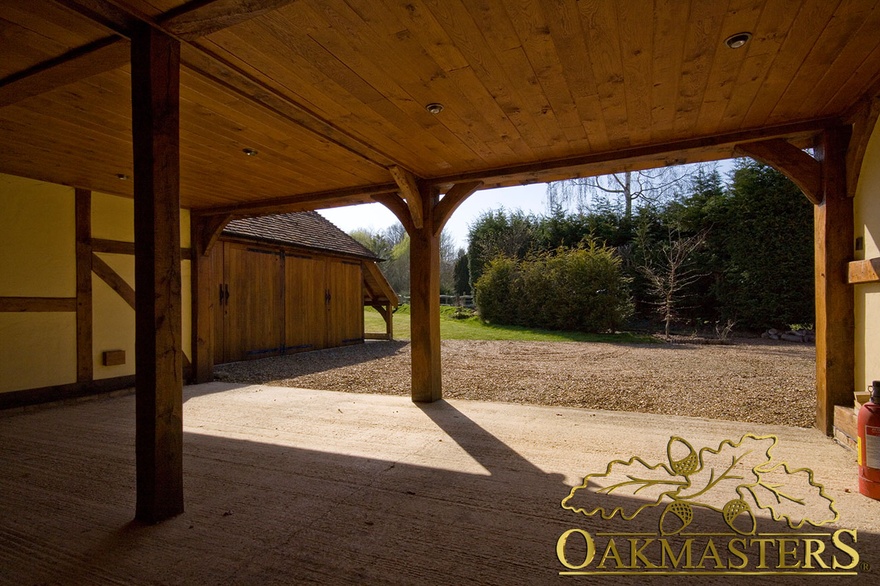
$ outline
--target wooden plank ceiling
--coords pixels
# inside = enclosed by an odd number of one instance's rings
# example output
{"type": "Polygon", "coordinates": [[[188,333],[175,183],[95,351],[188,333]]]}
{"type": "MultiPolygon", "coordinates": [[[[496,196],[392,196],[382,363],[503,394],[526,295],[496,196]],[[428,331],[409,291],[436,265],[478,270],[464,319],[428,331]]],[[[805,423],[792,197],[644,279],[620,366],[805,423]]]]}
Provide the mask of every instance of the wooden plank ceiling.
{"type": "Polygon", "coordinates": [[[777,137],[805,138],[851,114],[860,100],[876,95],[880,73],[880,9],[876,0],[521,0],[196,0],[4,0],[0,5],[0,139],[0,171],[130,196],[132,167],[128,34],[134,21],[146,20],[182,40],[181,193],[184,206],[207,212],[249,207],[270,212],[269,204],[336,205],[370,200],[371,195],[398,189],[388,169],[397,165],[444,189],[458,181],[484,180],[486,186],[516,184],[631,168],[728,157],[737,142],[777,137]],[[741,49],[726,48],[724,39],[747,30],[754,37],[741,49]],[[432,102],[444,105],[437,115],[425,109],[432,102]]]}

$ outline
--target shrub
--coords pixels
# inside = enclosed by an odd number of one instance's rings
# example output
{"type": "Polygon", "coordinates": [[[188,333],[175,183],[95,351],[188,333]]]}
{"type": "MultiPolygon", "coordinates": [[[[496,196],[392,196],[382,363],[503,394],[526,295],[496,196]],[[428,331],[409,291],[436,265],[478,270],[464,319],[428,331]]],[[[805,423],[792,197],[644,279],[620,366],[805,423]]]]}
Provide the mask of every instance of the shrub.
{"type": "Polygon", "coordinates": [[[631,306],[619,259],[612,250],[593,241],[571,249],[560,248],[553,253],[542,253],[518,260],[500,255],[491,261],[476,284],[476,302],[481,318],[491,323],[518,325],[548,329],[594,332],[614,330],[620,327],[631,311],[631,306]]]}

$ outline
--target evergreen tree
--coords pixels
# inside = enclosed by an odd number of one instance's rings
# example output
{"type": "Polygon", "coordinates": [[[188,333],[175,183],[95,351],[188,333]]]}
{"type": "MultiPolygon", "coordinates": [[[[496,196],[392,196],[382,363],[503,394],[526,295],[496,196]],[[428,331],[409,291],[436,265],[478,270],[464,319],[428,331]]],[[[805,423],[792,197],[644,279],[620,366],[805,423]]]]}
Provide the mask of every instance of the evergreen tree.
{"type": "Polygon", "coordinates": [[[456,295],[470,295],[472,290],[470,285],[469,258],[466,252],[458,258],[455,264],[454,271],[454,287],[456,295]]]}
{"type": "Polygon", "coordinates": [[[722,286],[719,291],[719,297],[728,315],[747,327],[762,329],[814,322],[813,207],[797,187],[780,173],[769,167],[750,160],[741,160],[734,173],[728,212],[721,230],[725,252],[722,286]]]}

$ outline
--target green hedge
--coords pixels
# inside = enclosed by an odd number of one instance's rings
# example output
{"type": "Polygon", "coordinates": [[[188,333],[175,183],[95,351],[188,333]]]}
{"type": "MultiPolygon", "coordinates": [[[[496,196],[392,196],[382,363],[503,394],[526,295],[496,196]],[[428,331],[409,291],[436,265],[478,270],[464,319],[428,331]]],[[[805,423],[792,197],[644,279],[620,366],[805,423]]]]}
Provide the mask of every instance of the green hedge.
{"type": "Polygon", "coordinates": [[[620,260],[612,250],[592,242],[570,249],[559,248],[553,253],[541,253],[519,260],[499,255],[489,263],[475,285],[476,305],[483,320],[492,323],[571,331],[600,332],[618,329],[629,315],[631,308],[626,279],[622,273],[620,260]]]}

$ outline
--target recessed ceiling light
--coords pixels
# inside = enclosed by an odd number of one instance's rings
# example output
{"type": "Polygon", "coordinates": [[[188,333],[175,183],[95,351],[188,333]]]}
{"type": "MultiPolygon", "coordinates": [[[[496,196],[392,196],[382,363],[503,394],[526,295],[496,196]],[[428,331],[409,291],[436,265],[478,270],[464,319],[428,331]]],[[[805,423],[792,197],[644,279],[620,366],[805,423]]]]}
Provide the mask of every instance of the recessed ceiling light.
{"type": "Polygon", "coordinates": [[[443,104],[437,103],[431,103],[426,106],[426,110],[431,113],[435,115],[441,113],[444,108],[443,104]]]}
{"type": "Polygon", "coordinates": [[[131,178],[126,174],[120,173],[116,175],[116,176],[118,180],[125,181],[129,180],[131,178]]]}
{"type": "Polygon", "coordinates": [[[255,149],[251,148],[245,148],[241,150],[248,156],[252,157],[257,155],[258,153],[259,152],[255,149]]]}
{"type": "Polygon", "coordinates": [[[725,40],[725,44],[732,49],[737,49],[743,47],[750,39],[752,35],[750,32],[743,32],[732,35],[725,40]]]}

